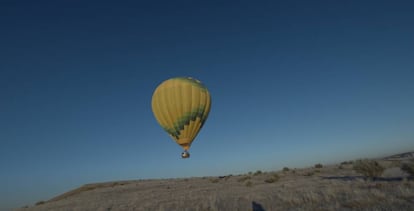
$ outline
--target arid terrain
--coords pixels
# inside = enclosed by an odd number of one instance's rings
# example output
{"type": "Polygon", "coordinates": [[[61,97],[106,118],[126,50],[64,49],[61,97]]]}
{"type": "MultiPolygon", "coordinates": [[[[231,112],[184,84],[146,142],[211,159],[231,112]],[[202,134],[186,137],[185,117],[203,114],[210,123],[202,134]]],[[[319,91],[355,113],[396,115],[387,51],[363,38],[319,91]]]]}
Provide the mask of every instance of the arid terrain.
{"type": "Polygon", "coordinates": [[[285,169],[273,172],[251,172],[241,175],[229,175],[218,177],[206,177],[171,179],[124,181],[88,184],[46,201],[39,202],[34,205],[16,209],[20,211],[49,210],[99,210],[103,211],[116,210],[257,210],[396,210],[414,210],[414,179],[400,169],[400,164],[411,158],[414,153],[405,153],[377,160],[385,169],[381,176],[373,180],[365,177],[353,169],[353,162],[344,162],[340,164],[327,166],[317,165],[309,168],[297,169],[285,169]]]}

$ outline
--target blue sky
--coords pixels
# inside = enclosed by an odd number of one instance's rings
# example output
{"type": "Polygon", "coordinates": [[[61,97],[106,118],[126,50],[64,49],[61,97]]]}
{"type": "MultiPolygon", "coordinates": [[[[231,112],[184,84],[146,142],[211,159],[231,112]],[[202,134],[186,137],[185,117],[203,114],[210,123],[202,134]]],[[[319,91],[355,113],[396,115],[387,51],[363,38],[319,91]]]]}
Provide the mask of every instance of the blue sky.
{"type": "Polygon", "coordinates": [[[117,180],[182,177],[234,174],[258,170],[275,170],[285,167],[302,167],[320,163],[333,163],[356,158],[373,157],[414,150],[414,23],[413,4],[409,1],[269,1],[245,1],[231,2],[213,1],[195,2],[155,1],[151,3],[141,3],[137,1],[110,3],[103,1],[40,1],[1,1],[0,8],[0,161],[1,208],[18,207],[47,199],[87,183],[117,180]],[[154,90],[162,81],[175,76],[190,76],[201,80],[212,94],[212,107],[209,118],[191,148],[191,159],[180,159],[181,148],[173,142],[157,123],[151,111],[151,98],[154,90]]]}

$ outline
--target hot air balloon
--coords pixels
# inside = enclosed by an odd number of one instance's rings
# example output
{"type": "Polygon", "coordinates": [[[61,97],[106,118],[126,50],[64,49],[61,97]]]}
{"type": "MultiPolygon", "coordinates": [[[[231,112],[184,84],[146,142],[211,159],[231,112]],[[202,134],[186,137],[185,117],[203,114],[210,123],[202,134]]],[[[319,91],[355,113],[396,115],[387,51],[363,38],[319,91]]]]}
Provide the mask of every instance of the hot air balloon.
{"type": "Polygon", "coordinates": [[[193,141],[203,126],[209,114],[211,105],[211,99],[210,94],[205,86],[199,81],[190,77],[175,77],[167,80],[161,83],[155,90],[152,97],[152,110],[157,121],[173,140],[184,149],[184,152],[181,154],[182,158],[188,158],[190,155],[188,151],[193,141]]]}

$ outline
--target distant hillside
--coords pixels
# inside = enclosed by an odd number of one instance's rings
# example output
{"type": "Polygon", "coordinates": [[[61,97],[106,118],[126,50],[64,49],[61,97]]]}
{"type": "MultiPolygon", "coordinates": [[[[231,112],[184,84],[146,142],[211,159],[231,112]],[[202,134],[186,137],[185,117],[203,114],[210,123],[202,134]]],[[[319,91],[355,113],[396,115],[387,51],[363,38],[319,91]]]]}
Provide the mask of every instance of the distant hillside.
{"type": "Polygon", "coordinates": [[[414,159],[414,151],[412,152],[407,152],[394,155],[383,158],[385,160],[405,160],[414,159]]]}

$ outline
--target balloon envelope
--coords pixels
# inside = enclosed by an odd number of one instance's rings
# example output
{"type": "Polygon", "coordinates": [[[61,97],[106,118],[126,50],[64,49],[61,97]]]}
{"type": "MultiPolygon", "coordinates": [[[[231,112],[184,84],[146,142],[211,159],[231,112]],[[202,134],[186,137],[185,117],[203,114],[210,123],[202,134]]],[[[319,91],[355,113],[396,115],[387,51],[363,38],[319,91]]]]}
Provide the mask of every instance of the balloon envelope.
{"type": "Polygon", "coordinates": [[[195,79],[187,77],[178,77],[166,80],[159,85],[154,92],[152,98],[152,108],[155,118],[164,130],[169,134],[171,138],[185,150],[189,149],[194,139],[204,124],[208,116],[210,110],[211,102],[210,94],[205,86],[199,81],[195,79]]]}

